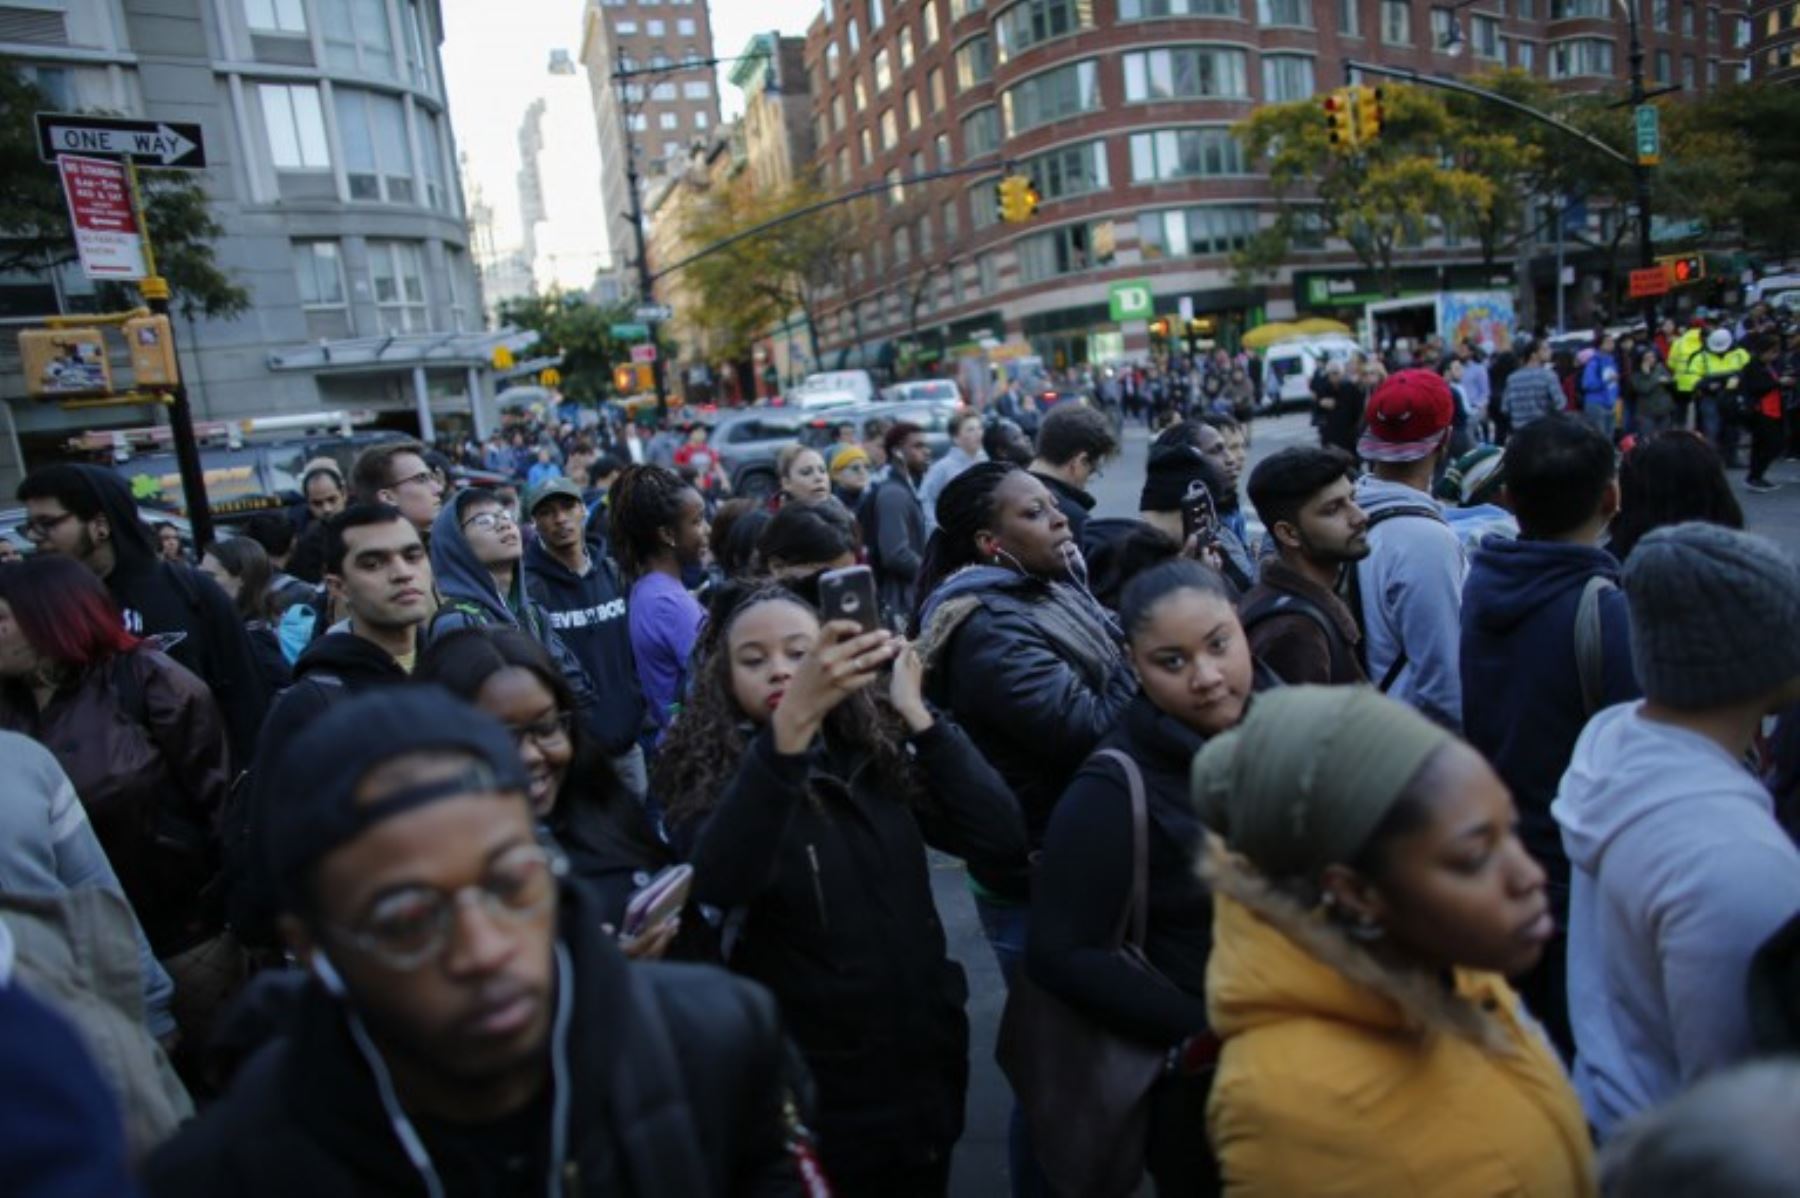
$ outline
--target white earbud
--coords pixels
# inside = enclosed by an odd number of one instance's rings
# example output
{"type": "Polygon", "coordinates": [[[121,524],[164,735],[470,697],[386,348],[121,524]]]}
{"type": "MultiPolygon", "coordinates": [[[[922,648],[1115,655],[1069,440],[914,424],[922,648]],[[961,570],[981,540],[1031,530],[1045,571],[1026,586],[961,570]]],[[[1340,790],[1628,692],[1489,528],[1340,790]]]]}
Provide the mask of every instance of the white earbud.
{"type": "Polygon", "coordinates": [[[327,992],[337,998],[345,998],[347,994],[345,984],[333,965],[322,950],[315,950],[311,958],[311,969],[327,992]]]}

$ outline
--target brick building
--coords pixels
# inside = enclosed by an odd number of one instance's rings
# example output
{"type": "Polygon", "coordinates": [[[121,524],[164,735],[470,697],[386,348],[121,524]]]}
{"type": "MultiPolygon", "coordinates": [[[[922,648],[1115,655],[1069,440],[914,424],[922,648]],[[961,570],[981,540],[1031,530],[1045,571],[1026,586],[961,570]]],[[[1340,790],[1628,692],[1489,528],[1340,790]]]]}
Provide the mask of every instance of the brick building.
{"type": "MultiPolygon", "coordinates": [[[[1299,247],[1276,277],[1236,280],[1228,258],[1268,219],[1269,191],[1229,132],[1258,104],[1308,98],[1343,82],[1343,61],[1358,59],[1448,76],[1513,65],[1579,89],[1605,87],[1625,78],[1627,31],[1619,0],[1487,0],[1456,11],[1467,45],[1460,56],[1444,50],[1453,10],[1413,0],[829,0],[806,36],[817,141],[825,179],[839,190],[889,180],[888,236],[852,262],[852,283],[821,331],[828,359],[886,369],[984,337],[1024,339],[1051,363],[1141,357],[1152,348],[1148,321],[1112,322],[1108,289],[1122,280],[1148,281],[1158,316],[1175,316],[1185,296],[1206,330],[1227,341],[1262,320],[1320,308],[1322,299],[1366,291],[1368,282],[1347,251],[1320,243],[1299,247]],[[1036,220],[1025,227],[998,222],[992,178],[980,175],[903,189],[903,177],[986,161],[1016,161],[1034,177],[1043,201],[1036,220]]],[[[1738,6],[1693,0],[1634,0],[1640,2],[1647,74],[1702,90],[1747,74],[1748,27],[1738,6]]],[[[1419,251],[1416,287],[1511,285],[1510,268],[1483,269],[1473,245],[1445,245],[1440,237],[1419,251]]]]}
{"type": "Polygon", "coordinates": [[[1800,81],[1800,4],[1790,0],[1756,0],[1749,20],[1754,51],[1753,67],[1755,78],[1791,83],[1800,81]]]}

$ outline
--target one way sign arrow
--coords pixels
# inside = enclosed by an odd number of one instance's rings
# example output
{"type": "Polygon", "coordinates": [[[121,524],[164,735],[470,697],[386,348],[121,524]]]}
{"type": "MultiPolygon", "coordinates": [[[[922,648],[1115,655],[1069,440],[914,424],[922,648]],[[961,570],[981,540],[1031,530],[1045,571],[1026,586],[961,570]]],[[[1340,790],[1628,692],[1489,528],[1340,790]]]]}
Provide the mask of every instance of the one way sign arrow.
{"type": "Polygon", "coordinates": [[[200,169],[207,166],[202,133],[199,124],[157,121],[146,121],[42,112],[35,114],[41,159],[53,163],[59,155],[71,154],[133,162],[141,166],[181,169],[200,169]]]}

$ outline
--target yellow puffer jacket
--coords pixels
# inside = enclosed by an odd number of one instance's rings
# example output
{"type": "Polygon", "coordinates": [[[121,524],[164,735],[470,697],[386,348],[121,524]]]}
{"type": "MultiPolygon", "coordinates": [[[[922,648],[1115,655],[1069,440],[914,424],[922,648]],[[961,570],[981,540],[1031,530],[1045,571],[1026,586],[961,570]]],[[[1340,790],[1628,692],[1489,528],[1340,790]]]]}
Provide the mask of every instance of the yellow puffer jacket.
{"type": "Polygon", "coordinates": [[[1246,863],[1226,855],[1215,839],[1203,872],[1215,890],[1215,942],[1206,980],[1212,1025],[1224,1044],[1208,1110],[1209,1131],[1230,1196],[1377,1198],[1580,1198],[1595,1194],[1591,1145],[1581,1109],[1559,1062],[1510,989],[1499,976],[1458,970],[1454,994],[1422,976],[1406,977],[1384,967],[1321,916],[1274,892],[1246,863]]]}
{"type": "Polygon", "coordinates": [[[1704,335],[1699,328],[1690,328],[1682,333],[1670,346],[1667,363],[1673,376],[1675,389],[1685,395],[1692,392],[1700,377],[1700,372],[1693,364],[1695,357],[1704,350],[1704,335]]]}

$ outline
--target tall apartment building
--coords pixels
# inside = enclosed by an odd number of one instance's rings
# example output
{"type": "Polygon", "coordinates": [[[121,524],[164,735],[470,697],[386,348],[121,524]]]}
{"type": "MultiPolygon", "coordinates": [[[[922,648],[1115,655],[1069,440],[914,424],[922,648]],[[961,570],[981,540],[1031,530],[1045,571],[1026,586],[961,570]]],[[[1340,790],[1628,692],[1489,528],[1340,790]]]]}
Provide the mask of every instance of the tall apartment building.
{"type": "Polygon", "coordinates": [[[1753,67],[1755,77],[1792,84],[1800,80],[1800,4],[1792,0],[1755,0],[1748,20],[1754,48],[1753,67]]]}
{"type": "Polygon", "coordinates": [[[744,94],[743,136],[750,170],[759,190],[774,191],[789,186],[813,169],[816,150],[809,77],[805,69],[805,40],[799,37],[782,37],[772,33],[754,35],[740,53],[727,78],[744,94]]]}
{"type": "MultiPolygon", "coordinates": [[[[494,339],[484,333],[438,51],[443,28],[437,0],[32,0],[29,7],[0,5],[0,55],[36,82],[55,111],[94,109],[202,125],[210,167],[201,176],[224,234],[214,243],[218,264],[251,292],[252,309],[234,320],[176,319],[184,371],[200,420],[346,408],[389,412],[391,423],[429,429],[434,416],[467,415],[494,339]]],[[[71,412],[26,400],[11,331],[0,337],[0,382],[27,454],[52,451],[71,429],[151,424],[156,414],[144,407],[71,412]]],[[[99,300],[78,266],[0,277],[0,316],[14,328],[46,313],[94,311],[99,300]]],[[[0,484],[18,466],[0,463],[0,484]]]]}
{"type": "MultiPolygon", "coordinates": [[[[1147,323],[1110,320],[1109,288],[1128,279],[1148,282],[1158,315],[1176,315],[1185,297],[1225,340],[1262,319],[1324,309],[1373,285],[1347,252],[1318,240],[1299,246],[1274,279],[1237,280],[1228,258],[1271,219],[1269,189],[1229,130],[1259,104],[1307,99],[1342,82],[1347,58],[1447,75],[1512,65],[1578,90],[1615,85],[1627,72],[1625,2],[1639,4],[1649,72],[1700,91],[1747,75],[1748,43],[1739,0],[1491,0],[1458,10],[1414,0],[828,0],[806,35],[817,138],[828,181],[841,190],[888,180],[887,236],[851,262],[852,284],[821,332],[828,360],[884,367],[914,351],[928,356],[983,337],[1023,338],[1048,360],[1069,363],[1143,354],[1151,348],[1147,323]],[[998,221],[992,176],[907,187],[902,179],[939,168],[1015,161],[1034,178],[1043,201],[1036,220],[1023,228],[998,221]],[[1453,56],[1445,47],[1453,18],[1461,21],[1467,52],[1453,56]]],[[[1422,273],[1402,280],[1423,287],[1510,284],[1510,265],[1484,269],[1473,247],[1437,240],[1420,251],[1422,273]]]]}
{"type": "Polygon", "coordinates": [[[683,170],[694,145],[710,143],[719,123],[719,101],[713,67],[700,65],[618,83],[613,80],[614,69],[662,68],[714,56],[710,15],[705,0],[586,0],[581,55],[594,105],[605,189],[602,202],[608,236],[619,261],[636,257],[635,233],[631,227],[626,162],[627,146],[635,148],[641,195],[647,195],[651,185],[683,170]]]}

